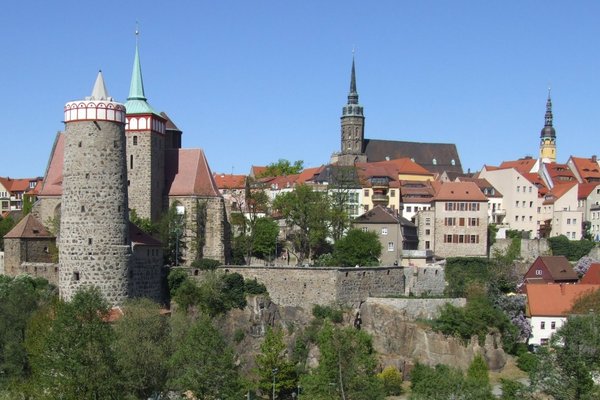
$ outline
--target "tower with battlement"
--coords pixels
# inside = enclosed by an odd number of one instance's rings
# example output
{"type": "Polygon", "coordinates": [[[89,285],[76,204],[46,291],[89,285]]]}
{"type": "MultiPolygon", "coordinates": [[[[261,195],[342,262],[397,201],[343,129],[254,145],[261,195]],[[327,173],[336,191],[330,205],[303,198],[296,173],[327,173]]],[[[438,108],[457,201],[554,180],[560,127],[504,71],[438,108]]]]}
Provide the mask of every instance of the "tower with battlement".
{"type": "Polygon", "coordinates": [[[124,105],[116,102],[108,95],[101,71],[96,80],[91,96],[83,100],[70,102],[65,105],[64,114],[65,129],[64,138],[64,156],[59,248],[59,290],[62,299],[70,300],[79,288],[96,286],[111,304],[120,304],[128,297],[131,251],[129,232],[125,133],[126,113],[124,105]]]}
{"type": "Polygon", "coordinates": [[[540,135],[540,158],[545,162],[556,162],[556,132],[553,126],[552,99],[551,101],[550,89],[549,88],[546,106],[545,121],[544,128],[542,128],[540,135]]]}

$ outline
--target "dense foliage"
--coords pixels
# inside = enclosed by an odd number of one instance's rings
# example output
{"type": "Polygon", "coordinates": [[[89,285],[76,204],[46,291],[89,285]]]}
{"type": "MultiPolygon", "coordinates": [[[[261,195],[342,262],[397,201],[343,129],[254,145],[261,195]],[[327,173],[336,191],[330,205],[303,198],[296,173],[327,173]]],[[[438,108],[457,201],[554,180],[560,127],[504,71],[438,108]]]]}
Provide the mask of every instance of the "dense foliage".
{"type": "Polygon", "coordinates": [[[350,229],[345,236],[338,240],[334,245],[333,258],[336,265],[344,267],[379,265],[379,259],[382,250],[382,246],[379,240],[377,233],[371,231],[365,232],[359,229],[350,229]]]}
{"type": "Polygon", "coordinates": [[[4,237],[15,225],[15,221],[10,217],[2,218],[2,216],[0,216],[0,251],[4,251],[4,237]]]}
{"type": "Polygon", "coordinates": [[[589,240],[584,239],[582,240],[569,240],[565,235],[560,235],[560,236],[549,238],[548,241],[550,247],[553,255],[557,256],[562,255],[571,261],[575,261],[587,255],[595,245],[595,243],[589,240]]]}
{"type": "Polygon", "coordinates": [[[279,160],[268,165],[267,166],[264,171],[259,174],[256,178],[267,177],[271,177],[291,175],[297,174],[302,172],[304,163],[302,160],[297,160],[292,163],[288,160],[284,159],[279,159],[279,160]]]}

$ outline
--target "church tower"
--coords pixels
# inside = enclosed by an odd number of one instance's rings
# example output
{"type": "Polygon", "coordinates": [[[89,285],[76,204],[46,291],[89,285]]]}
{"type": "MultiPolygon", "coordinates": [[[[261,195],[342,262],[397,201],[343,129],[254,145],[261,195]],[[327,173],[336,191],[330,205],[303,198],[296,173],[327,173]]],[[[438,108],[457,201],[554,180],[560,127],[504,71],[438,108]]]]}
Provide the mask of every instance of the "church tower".
{"type": "Polygon", "coordinates": [[[64,111],[65,137],[59,248],[59,288],[61,299],[70,300],[79,288],[97,286],[110,304],[120,304],[127,298],[131,256],[129,231],[127,185],[127,175],[125,157],[125,107],[108,96],[101,71],[97,77],[91,96],[83,100],[66,103],[64,111]]]}
{"type": "Polygon", "coordinates": [[[352,64],[350,86],[347,103],[343,108],[341,119],[341,151],[332,157],[332,163],[337,163],[340,165],[353,165],[357,162],[366,162],[366,156],[363,152],[364,132],[364,127],[365,119],[363,113],[363,108],[358,101],[359,98],[356,85],[355,62],[353,56],[352,64]]]}
{"type": "Polygon", "coordinates": [[[546,105],[545,122],[544,128],[541,130],[540,139],[540,157],[543,162],[556,162],[556,132],[553,126],[552,101],[551,102],[550,88],[548,91],[548,96],[546,105]]]}
{"type": "Polygon", "coordinates": [[[147,101],[144,89],[138,44],[136,40],[136,47],[129,96],[125,105],[127,110],[125,133],[126,140],[129,207],[136,210],[138,216],[157,221],[162,213],[165,194],[164,158],[165,148],[166,119],[153,109],[147,101]]]}

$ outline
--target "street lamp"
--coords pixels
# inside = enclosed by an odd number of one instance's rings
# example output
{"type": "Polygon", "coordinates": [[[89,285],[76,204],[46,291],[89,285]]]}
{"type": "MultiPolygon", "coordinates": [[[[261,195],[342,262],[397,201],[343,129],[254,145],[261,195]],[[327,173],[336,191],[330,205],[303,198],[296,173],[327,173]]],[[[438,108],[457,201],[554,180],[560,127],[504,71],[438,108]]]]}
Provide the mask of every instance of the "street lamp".
{"type": "Polygon", "coordinates": [[[278,368],[273,368],[275,369],[272,369],[273,378],[272,395],[272,400],[275,400],[275,395],[276,395],[275,391],[276,381],[276,375],[278,372],[278,368]]]}

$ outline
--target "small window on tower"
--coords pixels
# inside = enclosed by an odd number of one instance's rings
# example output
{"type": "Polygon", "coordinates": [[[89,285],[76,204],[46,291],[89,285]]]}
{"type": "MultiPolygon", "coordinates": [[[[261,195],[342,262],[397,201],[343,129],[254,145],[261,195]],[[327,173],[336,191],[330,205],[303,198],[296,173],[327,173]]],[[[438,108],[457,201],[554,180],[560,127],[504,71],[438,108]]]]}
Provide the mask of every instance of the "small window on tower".
{"type": "Polygon", "coordinates": [[[81,149],[82,145],[82,142],[81,141],[78,143],[78,147],[80,147],[81,149]]]}
{"type": "Polygon", "coordinates": [[[133,155],[130,155],[130,169],[133,169],[133,155]]]}
{"type": "Polygon", "coordinates": [[[89,173],[86,173],[85,176],[86,179],[89,179],[90,175],[89,173]]]}
{"type": "Polygon", "coordinates": [[[137,136],[133,136],[133,145],[137,145],[138,143],[138,138],[137,136]]]}
{"type": "Polygon", "coordinates": [[[80,273],[76,271],[74,272],[73,273],[73,280],[75,281],[79,281],[80,279],[80,273]]]}
{"type": "Polygon", "coordinates": [[[92,245],[92,241],[93,243],[92,239],[93,238],[88,238],[88,245],[92,245]]]}
{"type": "Polygon", "coordinates": [[[81,212],[85,212],[85,206],[82,205],[81,208],[81,212]]]}

